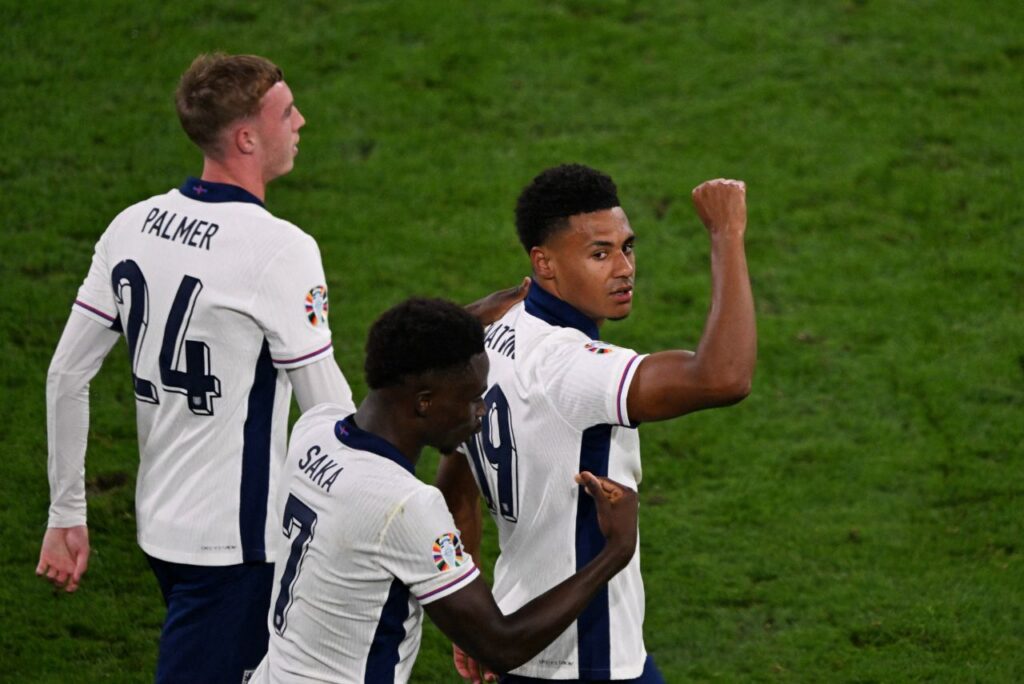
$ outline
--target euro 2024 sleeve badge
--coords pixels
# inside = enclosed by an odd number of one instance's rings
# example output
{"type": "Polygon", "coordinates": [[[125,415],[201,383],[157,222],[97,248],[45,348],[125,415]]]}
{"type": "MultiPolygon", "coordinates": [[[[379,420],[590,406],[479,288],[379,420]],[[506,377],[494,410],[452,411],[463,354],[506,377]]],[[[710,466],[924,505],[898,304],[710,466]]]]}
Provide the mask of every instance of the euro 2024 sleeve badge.
{"type": "Polygon", "coordinates": [[[432,548],[433,554],[433,560],[439,571],[443,572],[459,566],[464,562],[464,552],[461,540],[456,534],[450,532],[442,535],[435,540],[432,548]]]}
{"type": "Polygon", "coordinates": [[[328,316],[328,294],[327,287],[323,285],[318,285],[310,290],[305,297],[305,310],[307,318],[313,327],[327,326],[328,316]]]}

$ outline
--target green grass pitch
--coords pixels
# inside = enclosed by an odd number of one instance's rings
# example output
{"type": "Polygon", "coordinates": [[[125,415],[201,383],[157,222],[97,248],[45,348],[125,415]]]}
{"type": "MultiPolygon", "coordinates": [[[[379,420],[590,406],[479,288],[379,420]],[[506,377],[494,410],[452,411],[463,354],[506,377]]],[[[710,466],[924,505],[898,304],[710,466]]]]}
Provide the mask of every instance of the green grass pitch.
{"type": "MultiPolygon", "coordinates": [[[[133,490],[137,460],[133,405],[124,344],[118,346],[92,386],[92,424],[87,469],[93,558],[77,595],[56,594],[33,574],[47,508],[44,384],[47,366],[98,236],[119,210],[199,172],[200,159],[178,128],[170,95],[183,68],[201,51],[256,52],[280,63],[307,119],[295,171],[269,186],[268,206],[318,238],[329,279],[336,355],[360,398],[362,341],[374,315],[411,293],[467,300],[518,281],[528,265],[514,237],[511,209],[519,189],[541,168],[568,160],[587,163],[612,173],[636,233],[639,270],[634,314],[605,328],[604,338],[645,351],[696,345],[708,301],[708,242],[689,203],[689,189],[707,177],[740,177],[748,183],[748,253],[759,317],[759,364],[753,394],[741,405],[640,428],[644,449],[641,536],[647,593],[646,642],[670,682],[1014,682],[1024,679],[1024,9],[1018,0],[834,0],[454,2],[87,2],[0,2],[0,231],[0,416],[0,682],[139,682],[151,680],[162,613],[158,589],[134,541],[133,490]]],[[[414,682],[456,682],[443,637],[428,624],[414,682]]],[[[419,474],[431,479],[438,456],[427,453],[419,474]]]]}

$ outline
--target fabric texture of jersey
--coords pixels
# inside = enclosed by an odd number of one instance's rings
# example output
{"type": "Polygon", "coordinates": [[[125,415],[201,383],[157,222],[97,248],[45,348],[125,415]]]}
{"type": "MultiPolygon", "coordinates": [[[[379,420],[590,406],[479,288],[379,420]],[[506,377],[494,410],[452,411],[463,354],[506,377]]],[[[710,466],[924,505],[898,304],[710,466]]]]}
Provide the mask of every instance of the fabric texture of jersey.
{"type": "Polygon", "coordinates": [[[422,606],[451,594],[468,585],[479,573],[470,555],[464,551],[455,524],[439,490],[416,479],[412,464],[390,443],[357,427],[342,406],[321,405],[304,414],[293,429],[280,492],[277,544],[279,553],[269,619],[270,639],[268,654],[251,681],[270,682],[403,682],[408,679],[421,640],[422,606]]]}
{"type": "Polygon", "coordinates": [[[267,550],[268,534],[277,528],[267,516],[278,468],[284,455],[290,387],[285,370],[311,363],[332,354],[325,279],[316,242],[299,228],[270,214],[257,198],[239,187],[189,178],[182,187],[131,206],[115,218],[97,243],[90,271],[78,293],[73,309],[124,333],[128,343],[136,401],[140,461],[136,495],[138,542],[147,554],[166,561],[202,565],[222,565],[275,559],[267,550]]]}
{"type": "MultiPolygon", "coordinates": [[[[493,592],[504,614],[512,612],[585,566],[604,546],[592,500],[574,483],[573,476],[583,469],[636,488],[641,479],[638,436],[628,417],[626,398],[632,378],[643,357],[633,351],[598,341],[598,327],[578,310],[533,284],[526,299],[486,329],[486,343],[490,369],[483,430],[464,446],[472,470],[499,530],[500,555],[496,562],[493,592]]],[[[577,621],[535,658],[512,672],[522,676],[552,679],[628,679],[641,675],[646,657],[642,634],[644,595],[640,575],[639,548],[627,567],[601,590],[577,621]]]]}

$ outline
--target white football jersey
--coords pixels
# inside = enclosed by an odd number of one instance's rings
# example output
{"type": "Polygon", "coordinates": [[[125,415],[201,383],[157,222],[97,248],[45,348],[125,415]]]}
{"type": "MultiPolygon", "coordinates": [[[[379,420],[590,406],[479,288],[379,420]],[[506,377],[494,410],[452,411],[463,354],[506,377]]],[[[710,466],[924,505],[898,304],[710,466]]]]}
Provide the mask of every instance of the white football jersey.
{"type": "Polygon", "coordinates": [[[343,407],[325,403],[305,413],[294,426],[282,475],[275,546],[279,552],[269,618],[270,648],[251,682],[407,682],[420,645],[422,606],[449,595],[470,584],[480,573],[462,546],[456,526],[439,490],[416,479],[412,464],[389,442],[356,426],[343,407]]]}
{"type": "MultiPolygon", "coordinates": [[[[490,362],[484,429],[463,447],[483,496],[491,510],[499,532],[500,555],[496,562],[493,592],[503,612],[507,615],[579,570],[603,548],[605,540],[598,527],[594,502],[572,478],[583,469],[636,488],[641,479],[638,436],[627,415],[626,398],[633,375],[643,357],[631,350],[599,342],[596,324],[576,309],[533,284],[524,303],[515,306],[487,329],[485,344],[490,362]]],[[[551,679],[619,679],[640,677],[646,656],[643,640],[644,594],[640,575],[639,547],[629,565],[600,592],[573,625],[535,658],[512,672],[522,676],[551,679]]]]}
{"type": "Polygon", "coordinates": [[[249,561],[274,561],[266,542],[278,526],[267,515],[284,450],[291,388],[284,371],[314,362],[333,353],[327,319],[327,288],[316,241],[294,225],[270,215],[257,198],[239,187],[189,178],[182,187],[133,205],[116,217],[98,241],[90,269],[72,309],[124,333],[128,343],[136,404],[140,459],[136,495],[138,542],[145,552],[166,561],[202,565],[226,565],[249,561]]]}

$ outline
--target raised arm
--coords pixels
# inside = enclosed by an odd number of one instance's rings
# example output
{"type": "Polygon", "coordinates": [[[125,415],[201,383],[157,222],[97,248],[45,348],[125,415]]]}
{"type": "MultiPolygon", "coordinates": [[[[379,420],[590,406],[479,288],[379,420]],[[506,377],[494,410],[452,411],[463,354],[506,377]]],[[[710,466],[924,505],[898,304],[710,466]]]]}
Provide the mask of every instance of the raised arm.
{"type": "Polygon", "coordinates": [[[90,550],[86,520],[85,473],[84,466],[89,424],[89,383],[102,366],[103,361],[119,337],[118,333],[83,315],[71,313],[48,370],[46,389],[48,458],[48,474],[50,486],[50,506],[47,529],[41,547],[36,573],[69,592],[75,591],[87,567],[90,550]]]}
{"type": "Polygon", "coordinates": [[[584,472],[577,479],[596,502],[601,529],[607,541],[601,552],[580,571],[508,616],[502,614],[486,584],[479,577],[462,590],[425,606],[426,612],[441,630],[472,657],[500,672],[508,672],[533,657],[562,633],[585,608],[598,590],[629,563],[637,548],[637,497],[634,491],[612,481],[584,472]]]}
{"type": "Polygon", "coordinates": [[[629,419],[635,422],[664,420],[702,409],[736,403],[749,395],[756,362],[756,336],[755,313],[744,247],[746,220],[745,184],[741,181],[717,179],[700,184],[692,193],[694,205],[709,234],[711,245],[711,302],[702,335],[695,352],[680,350],[654,353],[644,358],[637,370],[627,396],[629,419]]]}

